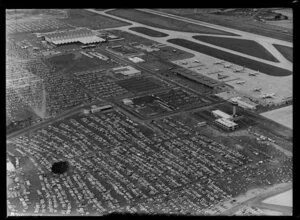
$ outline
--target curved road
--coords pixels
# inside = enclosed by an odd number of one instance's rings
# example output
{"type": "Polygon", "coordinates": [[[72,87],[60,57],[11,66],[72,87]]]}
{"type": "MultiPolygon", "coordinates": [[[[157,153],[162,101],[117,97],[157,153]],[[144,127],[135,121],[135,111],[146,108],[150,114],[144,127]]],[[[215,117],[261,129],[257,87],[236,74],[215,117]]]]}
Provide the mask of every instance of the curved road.
{"type": "Polygon", "coordinates": [[[265,60],[259,58],[235,51],[193,39],[192,37],[196,35],[217,36],[221,36],[223,35],[205,34],[175,31],[158,28],[152,26],[141,24],[140,23],[106,13],[114,9],[111,9],[103,11],[99,11],[92,9],[85,9],[87,10],[101,15],[108,16],[112,18],[131,23],[132,25],[125,26],[116,28],[109,28],[105,30],[116,29],[125,31],[148,39],[153,40],[166,45],[182,50],[184,50],[195,55],[199,54],[194,51],[168,42],[167,40],[174,38],[180,38],[188,40],[196,43],[201,44],[217,49],[221,50],[244,57],[264,63],[285,69],[292,71],[292,63],[285,58],[278,51],[272,44],[273,43],[292,47],[292,43],[279,40],[245,32],[206,23],[207,22],[194,21],[190,21],[193,19],[188,19],[177,16],[167,14],[146,9],[137,9],[139,10],[160,15],[164,14],[164,16],[180,20],[187,22],[204,26],[217,29],[224,31],[231,32],[242,36],[232,36],[224,35],[224,37],[232,38],[247,39],[253,40],[265,47],[269,52],[279,60],[279,63],[265,60]],[[156,38],[141,34],[129,29],[133,27],[144,27],[163,32],[170,36],[164,37],[156,38]]]}

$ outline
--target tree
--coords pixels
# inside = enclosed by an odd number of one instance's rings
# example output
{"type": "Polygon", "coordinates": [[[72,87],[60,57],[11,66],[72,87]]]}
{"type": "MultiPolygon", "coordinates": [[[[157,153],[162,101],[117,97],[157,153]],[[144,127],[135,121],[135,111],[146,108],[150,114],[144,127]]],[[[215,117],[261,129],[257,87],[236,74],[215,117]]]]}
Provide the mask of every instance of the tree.
{"type": "Polygon", "coordinates": [[[58,174],[62,174],[68,171],[69,165],[67,161],[59,161],[61,162],[56,162],[52,165],[51,169],[53,173],[58,174]]]}

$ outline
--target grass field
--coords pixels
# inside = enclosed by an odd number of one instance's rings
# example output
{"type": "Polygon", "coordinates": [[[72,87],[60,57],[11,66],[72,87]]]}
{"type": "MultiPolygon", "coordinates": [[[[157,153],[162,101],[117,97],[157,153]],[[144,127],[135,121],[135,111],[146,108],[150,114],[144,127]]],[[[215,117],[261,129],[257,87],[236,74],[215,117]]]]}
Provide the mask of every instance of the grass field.
{"type": "Polygon", "coordinates": [[[132,27],[134,28],[129,28],[129,29],[137,32],[140,33],[144,34],[148,36],[155,37],[165,37],[169,36],[169,35],[155,30],[143,27],[132,27]]]}
{"type": "Polygon", "coordinates": [[[75,55],[73,54],[62,54],[64,55],[60,55],[52,57],[46,60],[58,70],[60,70],[65,67],[66,67],[72,63],[74,58],[75,58],[75,55]]]}
{"type": "Polygon", "coordinates": [[[274,62],[278,62],[278,60],[261,45],[254,41],[250,40],[240,39],[226,38],[222,37],[202,36],[193,36],[194,39],[208,43],[228,49],[243,53],[259,58],[272,61],[274,62]]]}
{"type": "Polygon", "coordinates": [[[194,13],[194,9],[187,11],[189,9],[180,9],[176,10],[170,9],[158,9],[161,11],[172,14],[178,15],[189,18],[210,23],[226,27],[257,34],[264,36],[270,37],[291,42],[293,41],[293,36],[292,31],[286,28],[284,30],[288,30],[288,34],[283,32],[283,28],[265,23],[254,21],[254,19],[250,20],[247,18],[232,16],[221,15],[211,14],[212,10],[206,9],[197,9],[197,13],[194,13]]]}
{"type": "Polygon", "coordinates": [[[64,22],[74,26],[91,28],[92,29],[97,29],[110,28],[123,26],[130,25],[130,23],[121,21],[105,16],[101,15],[81,9],[70,9],[68,14],[69,16],[68,18],[61,20],[64,22]]]}
{"type": "Polygon", "coordinates": [[[276,122],[285,126],[289,128],[293,129],[293,106],[291,105],[286,107],[285,107],[278,109],[277,109],[263,113],[261,115],[276,122]]]}
{"type": "Polygon", "coordinates": [[[288,60],[291,62],[293,62],[293,48],[281,45],[273,44],[276,49],[288,60]]]}
{"type": "Polygon", "coordinates": [[[225,60],[226,61],[231,62],[238,65],[245,66],[245,67],[256,71],[257,70],[268,75],[275,76],[287,76],[292,74],[292,72],[278,67],[273,66],[243,57],[223,51],[199,44],[184,39],[174,38],[176,39],[172,39],[168,40],[168,42],[199,52],[210,56],[225,60]]]}
{"type": "Polygon", "coordinates": [[[193,24],[178,20],[148,13],[132,9],[116,9],[118,10],[113,10],[106,13],[110,14],[123,18],[127,19],[147,25],[159,28],[178,31],[192,32],[199,33],[214,34],[227,35],[238,36],[236,35],[231,33],[218,30],[206,27],[199,25],[193,24]]]}
{"type": "Polygon", "coordinates": [[[65,68],[66,68],[67,72],[77,72],[84,71],[99,67],[108,68],[115,67],[116,65],[115,63],[111,62],[107,62],[94,57],[95,58],[90,58],[79,53],[77,54],[69,53],[71,54],[67,54],[55,56],[47,59],[47,61],[51,63],[57,70],[61,70],[65,68]]]}
{"type": "Polygon", "coordinates": [[[292,201],[293,195],[292,190],[290,190],[285,192],[284,192],[271,197],[263,201],[263,203],[272,204],[276,205],[292,207],[293,206],[293,202],[292,201]]]}

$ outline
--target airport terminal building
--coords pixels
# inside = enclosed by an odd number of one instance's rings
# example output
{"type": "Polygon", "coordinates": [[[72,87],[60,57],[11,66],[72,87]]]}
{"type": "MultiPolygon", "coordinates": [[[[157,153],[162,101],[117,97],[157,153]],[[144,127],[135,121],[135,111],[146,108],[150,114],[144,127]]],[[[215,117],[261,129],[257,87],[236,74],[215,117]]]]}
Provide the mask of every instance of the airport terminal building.
{"type": "Polygon", "coordinates": [[[86,28],[80,28],[78,29],[70,30],[66,31],[62,31],[49,33],[44,35],[45,40],[48,42],[57,46],[65,44],[76,43],[80,43],[85,45],[89,44],[105,42],[107,40],[97,36],[90,30],[86,28]]]}

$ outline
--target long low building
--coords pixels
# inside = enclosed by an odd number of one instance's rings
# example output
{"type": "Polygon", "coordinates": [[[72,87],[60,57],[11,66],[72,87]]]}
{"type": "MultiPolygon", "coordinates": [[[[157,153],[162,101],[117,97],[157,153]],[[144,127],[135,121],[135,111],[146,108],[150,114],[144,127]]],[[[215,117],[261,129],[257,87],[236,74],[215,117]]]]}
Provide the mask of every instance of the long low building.
{"type": "Polygon", "coordinates": [[[215,110],[211,112],[213,113],[212,114],[216,117],[219,118],[223,118],[228,120],[232,119],[232,116],[220,110],[215,110]]]}
{"type": "Polygon", "coordinates": [[[215,121],[219,126],[228,130],[235,130],[238,126],[238,124],[234,122],[224,118],[218,118],[220,119],[216,119],[215,121]]]}
{"type": "Polygon", "coordinates": [[[65,31],[55,32],[49,33],[44,35],[46,41],[53,44],[58,45],[73,43],[77,43],[88,44],[104,42],[107,40],[95,35],[92,31],[86,28],[81,29],[77,29],[65,31]]]}
{"type": "Polygon", "coordinates": [[[138,70],[131,66],[119,66],[121,67],[116,67],[111,70],[116,73],[120,73],[127,76],[131,76],[134,75],[142,73],[140,72],[142,71],[138,70]]]}
{"type": "Polygon", "coordinates": [[[172,72],[177,75],[179,75],[183,77],[196,82],[200,84],[202,84],[212,89],[224,86],[224,83],[213,79],[202,74],[183,68],[176,68],[178,69],[173,69],[172,72]]]}

